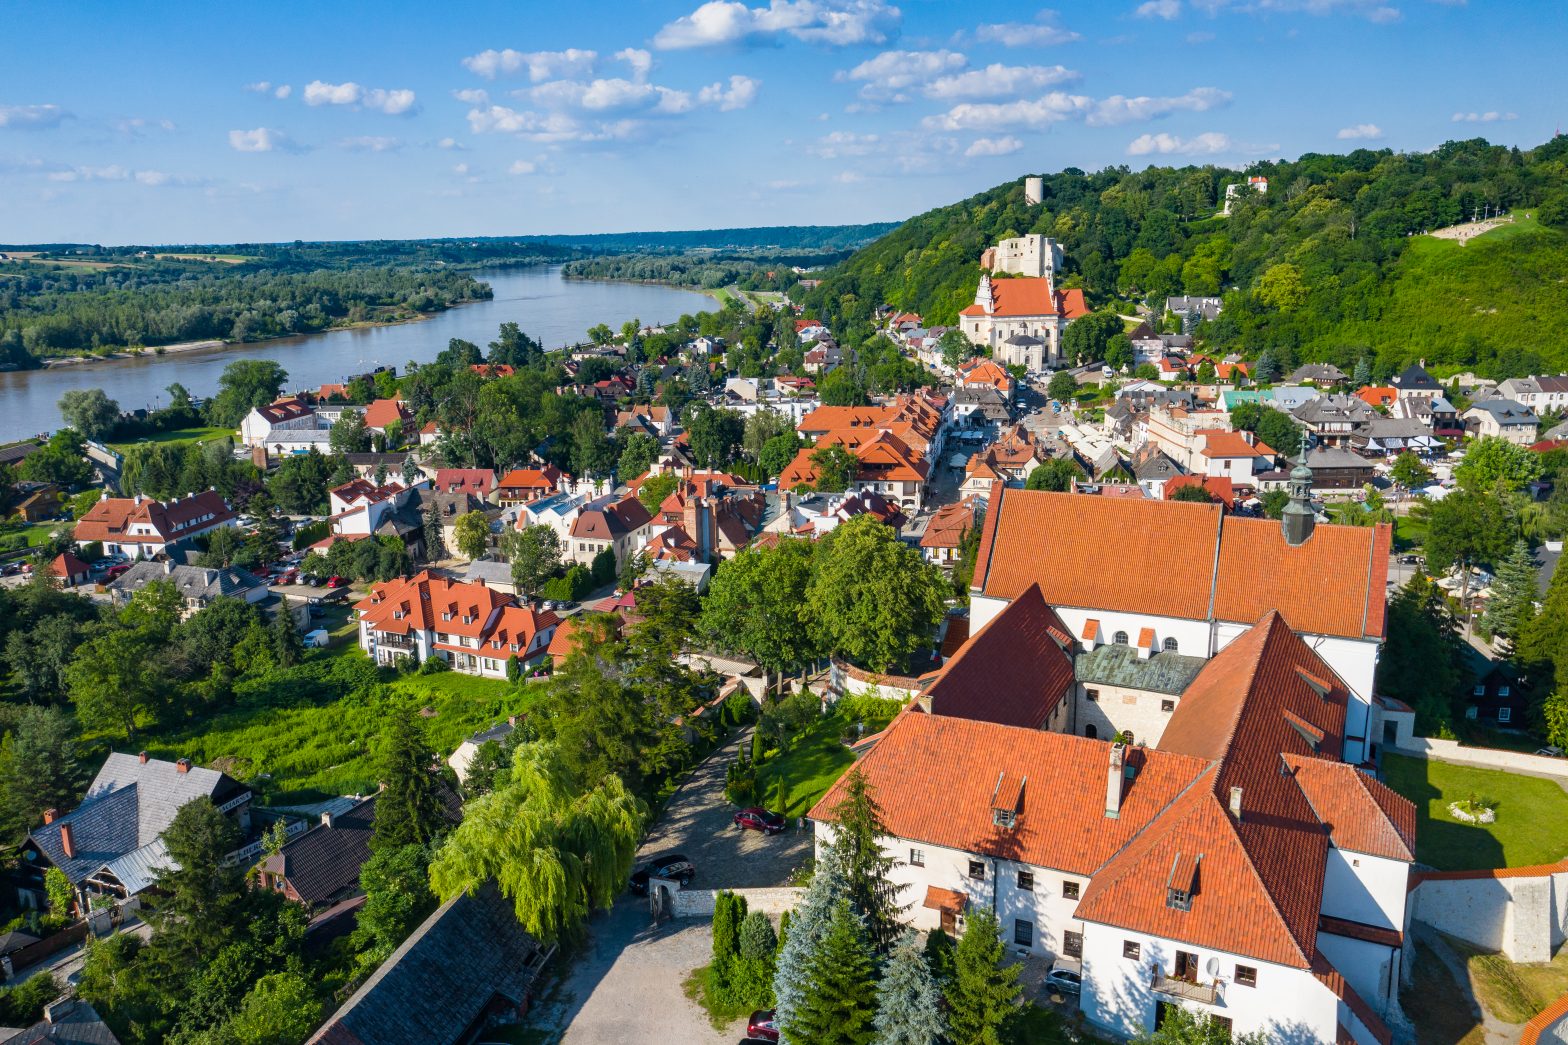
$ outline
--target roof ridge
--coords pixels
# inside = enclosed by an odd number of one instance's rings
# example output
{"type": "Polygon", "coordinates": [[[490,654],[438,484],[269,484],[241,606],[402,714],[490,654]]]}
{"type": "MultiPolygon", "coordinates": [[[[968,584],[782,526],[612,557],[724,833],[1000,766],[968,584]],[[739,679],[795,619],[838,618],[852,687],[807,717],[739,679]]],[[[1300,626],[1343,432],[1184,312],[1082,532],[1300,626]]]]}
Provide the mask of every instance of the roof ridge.
{"type": "MultiPolygon", "coordinates": [[[[1174,806],[1183,801],[1204,777],[1211,773],[1217,774],[1221,764],[1218,760],[1207,760],[1208,764],[1179,790],[1168,802],[1146,820],[1143,826],[1131,835],[1122,847],[1108,856],[1102,864],[1091,873],[1092,882],[1100,880],[1107,868],[1147,835],[1151,827],[1162,823],[1174,806]]],[[[1173,752],[1161,752],[1165,755],[1204,761],[1194,756],[1173,752]]],[[[1172,829],[1187,818],[1183,817],[1165,829],[1172,829]]],[[[1112,883],[1119,881],[1122,876],[1115,876],[1105,880],[1112,883]]]]}
{"type": "MultiPolygon", "coordinates": [[[[1308,951],[1302,944],[1270,887],[1266,877],[1259,869],[1246,839],[1242,837],[1239,826],[1240,822],[1232,817],[1216,795],[1214,801],[1228,828],[1234,836],[1243,856],[1245,865],[1257,882],[1271,909],[1280,922],[1286,936],[1302,957],[1304,966],[1310,967],[1312,956],[1316,948],[1316,918],[1312,922],[1314,934],[1313,951],[1308,951]]],[[[1321,911],[1321,895],[1307,898],[1321,911]]],[[[1319,828],[1326,836],[1328,832],[1319,822],[1319,828]]]]}

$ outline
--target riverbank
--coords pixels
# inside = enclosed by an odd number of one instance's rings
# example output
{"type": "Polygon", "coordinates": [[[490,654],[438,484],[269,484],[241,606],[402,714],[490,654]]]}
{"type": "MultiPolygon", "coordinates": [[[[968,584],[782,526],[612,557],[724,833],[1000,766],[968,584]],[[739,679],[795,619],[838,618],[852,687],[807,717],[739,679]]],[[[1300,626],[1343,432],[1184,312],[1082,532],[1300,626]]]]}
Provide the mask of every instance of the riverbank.
{"type": "Polygon", "coordinates": [[[722,308],[729,297],[736,296],[738,292],[728,288],[705,288],[663,280],[644,280],[571,275],[563,272],[561,278],[563,282],[599,285],[615,285],[659,287],[701,295],[722,308]]]}

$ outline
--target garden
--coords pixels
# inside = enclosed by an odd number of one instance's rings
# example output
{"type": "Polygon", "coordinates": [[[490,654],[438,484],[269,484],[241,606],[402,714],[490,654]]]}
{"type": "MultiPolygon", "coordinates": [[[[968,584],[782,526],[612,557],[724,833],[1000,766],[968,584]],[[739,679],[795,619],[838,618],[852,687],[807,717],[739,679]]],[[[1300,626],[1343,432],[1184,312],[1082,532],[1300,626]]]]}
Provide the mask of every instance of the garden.
{"type": "Polygon", "coordinates": [[[1557,861],[1568,854],[1568,794],[1557,781],[1385,753],[1381,764],[1387,785],[1415,803],[1417,813],[1416,860],[1444,871],[1529,866],[1557,861]]]}

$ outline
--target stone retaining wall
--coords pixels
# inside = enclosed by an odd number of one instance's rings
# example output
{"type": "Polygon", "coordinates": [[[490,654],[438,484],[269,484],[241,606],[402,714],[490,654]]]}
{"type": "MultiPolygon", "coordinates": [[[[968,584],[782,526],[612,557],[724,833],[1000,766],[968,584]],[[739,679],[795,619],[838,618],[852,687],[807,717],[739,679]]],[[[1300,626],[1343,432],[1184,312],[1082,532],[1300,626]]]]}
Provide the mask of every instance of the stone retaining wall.
{"type": "MultiPolygon", "coordinates": [[[[725,890],[683,890],[671,883],[655,880],[649,885],[671,887],[669,894],[669,914],[677,918],[712,918],[718,893],[725,890]]],[[[776,887],[727,890],[746,899],[749,911],[761,911],[771,917],[776,917],[797,906],[805,890],[799,887],[776,887]]]]}
{"type": "Polygon", "coordinates": [[[1408,902],[1408,918],[1488,950],[1497,951],[1516,962],[1547,962],[1568,935],[1568,859],[1555,864],[1479,871],[1413,873],[1408,902]]]}
{"type": "Polygon", "coordinates": [[[1552,777],[1568,780],[1568,759],[1542,756],[1498,749],[1463,746],[1454,741],[1432,738],[1414,737],[1400,746],[1387,748],[1397,754],[1474,767],[1552,777]]]}
{"type": "Polygon", "coordinates": [[[830,687],[835,694],[863,695],[905,701],[921,692],[928,679],[870,672],[838,659],[832,659],[830,671],[830,687]]]}

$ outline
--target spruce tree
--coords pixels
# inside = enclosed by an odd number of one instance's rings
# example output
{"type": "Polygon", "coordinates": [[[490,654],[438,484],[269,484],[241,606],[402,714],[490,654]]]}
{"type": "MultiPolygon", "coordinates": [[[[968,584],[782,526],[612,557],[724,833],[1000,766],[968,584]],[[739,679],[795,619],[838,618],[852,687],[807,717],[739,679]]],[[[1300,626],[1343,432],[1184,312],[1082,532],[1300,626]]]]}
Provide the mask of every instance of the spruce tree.
{"type": "Polygon", "coordinates": [[[760,911],[750,911],[740,925],[739,958],[734,984],[737,994],[749,1004],[758,1008],[771,1007],[773,1000],[772,982],[778,938],[767,915],[760,911]]]}
{"type": "Polygon", "coordinates": [[[946,1037],[947,1029],[941,1009],[941,994],[924,955],[913,934],[908,934],[894,947],[878,988],[875,1045],[933,1045],[946,1037]]]}
{"type": "Polygon", "coordinates": [[[868,935],[878,953],[886,953],[902,932],[898,919],[897,887],[888,876],[897,862],[884,851],[880,840],[888,834],[881,817],[881,810],[864,775],[856,768],[846,776],[843,797],[833,812],[836,823],[834,846],[842,859],[850,900],[866,923],[868,935]]]}
{"type": "Polygon", "coordinates": [[[1356,363],[1353,372],[1351,382],[1357,389],[1369,386],[1372,380],[1372,369],[1369,361],[1364,355],[1356,363]]]}
{"type": "Polygon", "coordinates": [[[409,711],[401,710],[392,717],[378,753],[376,768],[383,788],[379,795],[371,844],[373,850],[428,844],[445,826],[440,780],[431,769],[434,757],[421,728],[409,711]]]}
{"type": "Polygon", "coordinates": [[[828,919],[826,930],[806,965],[808,974],[800,1001],[781,1028],[784,1036],[797,1045],[869,1045],[875,1034],[873,1023],[876,1006],[875,963],[863,923],[846,897],[835,902],[828,919]]]}
{"type": "MultiPolygon", "coordinates": [[[[809,962],[826,931],[833,904],[847,893],[838,855],[830,844],[824,847],[817,863],[815,873],[800,903],[793,912],[788,923],[783,925],[774,982],[776,1017],[782,1027],[791,1019],[804,994],[809,975],[809,962]]],[[[796,1045],[812,1045],[808,1041],[796,1045]]]]}
{"type": "Polygon", "coordinates": [[[277,665],[284,668],[295,666],[301,658],[303,651],[303,645],[291,613],[285,604],[279,607],[274,616],[271,631],[273,657],[277,665]]]}
{"type": "Polygon", "coordinates": [[[952,978],[954,971],[954,943],[950,935],[939,927],[928,932],[924,950],[924,958],[935,980],[940,988],[945,990],[952,978]]]}
{"type": "Polygon", "coordinates": [[[435,499],[431,498],[426,508],[423,523],[423,531],[425,552],[424,559],[428,562],[433,562],[446,557],[446,551],[444,545],[442,520],[439,508],[435,499]]]}
{"type": "Polygon", "coordinates": [[[1493,634],[1512,639],[1519,635],[1521,629],[1532,621],[1537,593],[1537,572],[1528,544],[1522,538],[1516,542],[1511,554],[1498,566],[1495,579],[1491,587],[1492,594],[1484,616],[1484,624],[1493,634]]]}
{"type": "Polygon", "coordinates": [[[996,915],[982,906],[969,915],[965,932],[958,942],[954,955],[955,965],[953,981],[947,991],[952,1045],[1001,1045],[1003,1028],[1019,1010],[1019,998],[1022,992],[1017,983],[1018,966],[1003,965],[1004,949],[999,936],[996,915]]]}

